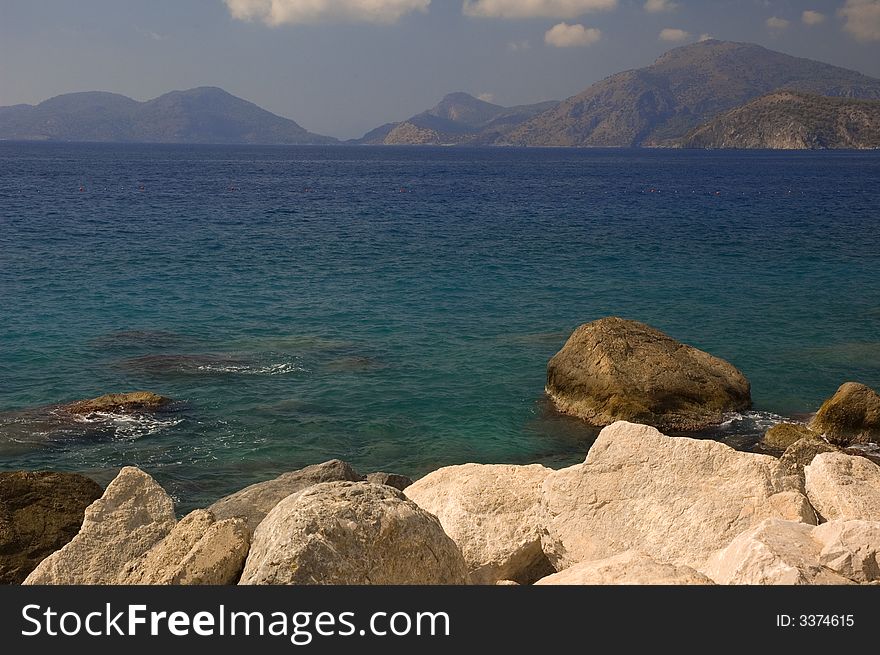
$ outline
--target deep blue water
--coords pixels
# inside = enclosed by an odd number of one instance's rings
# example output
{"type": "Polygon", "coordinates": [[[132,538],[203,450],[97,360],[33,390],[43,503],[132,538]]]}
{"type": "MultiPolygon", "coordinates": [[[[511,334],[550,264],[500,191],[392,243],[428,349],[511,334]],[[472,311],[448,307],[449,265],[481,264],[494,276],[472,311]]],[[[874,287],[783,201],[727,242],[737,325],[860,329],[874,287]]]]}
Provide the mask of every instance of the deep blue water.
{"type": "Polygon", "coordinates": [[[751,379],[757,415],[733,422],[713,436],[747,448],[772,416],[810,413],[846,379],[880,385],[880,153],[780,153],[412,148],[277,148],[0,144],[0,469],[54,468],[87,472],[106,482],[123,463],[143,466],[188,508],[283,471],[340,456],[365,472],[378,469],[418,475],[439,466],[469,461],[567,464],[582,460],[595,432],[549,411],[542,398],[546,363],[577,325],[609,314],[638,319],[733,362],[751,379]],[[57,426],[47,406],[110,391],[149,389],[180,400],[174,412],[146,421],[57,426]]]}

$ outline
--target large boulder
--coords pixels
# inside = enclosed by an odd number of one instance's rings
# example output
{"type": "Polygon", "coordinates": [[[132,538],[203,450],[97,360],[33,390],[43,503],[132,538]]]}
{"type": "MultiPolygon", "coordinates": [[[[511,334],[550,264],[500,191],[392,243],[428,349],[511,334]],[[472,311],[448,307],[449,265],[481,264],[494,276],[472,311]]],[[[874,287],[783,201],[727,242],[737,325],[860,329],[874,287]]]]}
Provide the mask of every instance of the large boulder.
{"type": "Polygon", "coordinates": [[[740,371],[726,361],[682,343],[647,325],[618,318],[606,318],[579,327],[571,336],[563,348],[549,361],[546,389],[547,394],[560,411],[580,418],[596,426],[606,426],[620,419],[673,431],[694,431],[722,422],[725,412],[744,410],[751,406],[750,384],[740,371]]]}
{"type": "Polygon", "coordinates": [[[816,456],[810,465],[804,468],[806,493],[812,505],[824,520],[857,520],[880,521],[880,467],[864,457],[854,456],[841,453],[823,453],[816,456]]]}
{"type": "Polygon", "coordinates": [[[316,485],[279,503],[257,527],[240,585],[425,585],[464,584],[467,580],[467,567],[458,547],[444,532],[437,518],[419,507],[394,488],[367,483],[334,482],[316,485]]]}
{"type": "Polygon", "coordinates": [[[819,435],[803,424],[785,423],[780,423],[773,426],[767,430],[762,439],[762,444],[767,448],[778,451],[784,451],[795,443],[803,439],[811,439],[819,438],[819,435]]]}
{"type": "Polygon", "coordinates": [[[119,578],[119,584],[130,585],[227,585],[236,584],[241,574],[250,544],[250,533],[243,519],[236,518],[219,521],[207,510],[196,510],[182,519],[165,538],[137,560],[130,562],[119,578]]]}
{"type": "Polygon", "coordinates": [[[94,413],[109,413],[126,414],[149,413],[158,411],[170,403],[170,399],[151,392],[132,392],[130,393],[115,393],[88,400],[83,400],[65,405],[60,408],[69,413],[79,415],[86,415],[94,413]]]}
{"type": "Polygon", "coordinates": [[[552,470],[539,465],[524,466],[467,464],[440,469],[419,480],[406,490],[406,495],[422,508],[438,517],[444,530],[459,545],[468,565],[472,584],[493,584],[504,579],[529,584],[553,571],[542,549],[541,486],[552,470]]]}
{"type": "Polygon", "coordinates": [[[852,580],[831,569],[820,561],[821,544],[812,537],[816,527],[800,523],[775,519],[768,519],[739,535],[726,547],[710,557],[704,569],[705,573],[717,583],[728,585],[810,585],[825,584],[840,585],[853,584],[852,580]]]}
{"type": "Polygon", "coordinates": [[[292,494],[300,492],[316,484],[339,481],[363,481],[363,477],[353,470],[349,464],[339,460],[334,460],[286,473],[274,479],[252,485],[219,500],[208,508],[218,520],[229,518],[243,518],[252,533],[258,525],[279,502],[292,494]]]}
{"type": "Polygon", "coordinates": [[[537,581],[535,585],[709,585],[714,584],[709,578],[689,567],[658,563],[648,556],[638,551],[630,550],[619,555],[601,560],[581,563],[537,581]]]}
{"type": "Polygon", "coordinates": [[[842,385],[835,394],[822,405],[810,425],[813,430],[825,435],[830,442],[843,446],[859,444],[880,442],[880,395],[866,385],[850,382],[842,385]]]}
{"type": "Polygon", "coordinates": [[[115,584],[128,563],[140,557],[166,536],[176,524],[173,501],[149,475],[134,467],[125,467],[108,486],[103,495],[86,508],[81,530],[69,543],[40,563],[23,583],[34,585],[70,585],[115,584]]]}
{"type": "Polygon", "coordinates": [[[40,562],[72,540],[82,525],[85,509],[102,494],[103,490],[96,482],[82,475],[52,472],[0,472],[0,584],[20,584],[40,562]]]}
{"type": "Polygon", "coordinates": [[[775,457],[740,452],[715,441],[668,437],[651,427],[621,422],[603,429],[583,464],[551,473],[543,483],[543,506],[546,513],[544,549],[557,571],[581,562],[606,558],[634,548],[643,551],[660,563],[689,566],[699,570],[709,556],[745,530],[769,517],[810,519],[807,501],[800,493],[785,490],[775,457]]]}

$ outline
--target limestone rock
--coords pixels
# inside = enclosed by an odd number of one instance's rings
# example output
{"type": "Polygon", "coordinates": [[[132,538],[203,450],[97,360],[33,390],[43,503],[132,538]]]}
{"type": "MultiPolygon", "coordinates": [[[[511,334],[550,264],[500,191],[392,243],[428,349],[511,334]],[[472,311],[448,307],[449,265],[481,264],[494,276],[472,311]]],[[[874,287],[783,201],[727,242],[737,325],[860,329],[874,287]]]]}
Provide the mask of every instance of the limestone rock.
{"type": "Polygon", "coordinates": [[[651,425],[665,430],[684,431],[698,430],[722,421],[724,413],[751,407],[750,384],[740,371],[726,361],[675,340],[659,331],[644,324],[618,318],[607,318],[580,326],[571,336],[561,351],[552,358],[548,366],[546,392],[559,410],[598,426],[606,426],[619,420],[651,425]]]}
{"type": "Polygon", "coordinates": [[[880,442],[880,395],[866,385],[850,382],[842,385],[834,395],[822,405],[810,425],[813,430],[825,435],[831,443],[843,446],[859,444],[880,442]]]}
{"type": "Polygon", "coordinates": [[[392,474],[381,472],[377,472],[366,475],[366,481],[375,484],[390,486],[399,490],[403,491],[413,484],[413,480],[407,476],[396,474],[392,474]]]}
{"type": "Polygon", "coordinates": [[[560,572],[539,580],[535,585],[709,585],[714,584],[710,579],[690,567],[661,564],[641,552],[631,550],[606,559],[580,563],[560,572]]]}
{"type": "Polygon", "coordinates": [[[853,582],[819,562],[820,546],[812,537],[815,527],[800,523],[775,519],[767,519],[736,537],[729,545],[712,556],[706,564],[705,573],[717,583],[728,585],[811,585],[820,584],[845,585],[853,582]]]}
{"type": "Polygon", "coordinates": [[[440,469],[422,478],[406,490],[406,495],[422,508],[437,516],[446,533],[458,544],[467,562],[472,582],[476,584],[493,584],[500,580],[509,579],[526,585],[553,571],[541,547],[542,524],[541,485],[552,470],[539,465],[524,466],[467,464],[440,469]]]}
{"type": "Polygon", "coordinates": [[[802,439],[816,438],[820,436],[806,426],[801,424],[785,423],[780,423],[769,428],[762,439],[762,444],[768,448],[780,451],[784,451],[792,445],[802,439]]]}
{"type": "Polygon", "coordinates": [[[775,457],[740,452],[714,441],[667,437],[651,427],[621,422],[603,429],[584,463],[552,473],[544,480],[542,505],[546,513],[544,550],[558,571],[580,562],[607,558],[634,548],[650,554],[658,562],[700,568],[711,554],[730,543],[734,537],[766,518],[796,515],[804,506],[796,493],[776,496],[785,490],[775,457]]]}
{"type": "Polygon", "coordinates": [[[208,510],[196,510],[180,521],[168,535],[141,558],[130,563],[119,579],[119,584],[132,585],[229,585],[237,582],[241,574],[250,544],[250,534],[243,519],[226,519],[218,522],[208,510]]]}
{"type": "Polygon", "coordinates": [[[80,401],[63,406],[62,409],[72,414],[83,415],[99,412],[131,414],[131,413],[156,412],[171,402],[171,399],[149,392],[134,392],[130,393],[119,393],[109,394],[89,400],[80,401]]]}
{"type": "Polygon", "coordinates": [[[96,482],[82,475],[52,472],[0,472],[0,584],[20,584],[40,562],[74,538],[81,526],[86,508],[101,495],[103,490],[96,482]]]}
{"type": "Polygon", "coordinates": [[[350,465],[339,460],[333,460],[286,473],[272,480],[252,485],[219,500],[208,508],[218,520],[237,517],[245,519],[249,530],[253,532],[266,515],[282,500],[292,494],[300,492],[316,484],[337,481],[360,481],[365,479],[353,470],[350,465]]]}
{"type": "Polygon", "coordinates": [[[823,453],[816,456],[810,465],[804,468],[806,493],[811,503],[821,517],[826,520],[855,520],[880,521],[880,467],[866,458],[839,453],[823,453]]]}
{"type": "Polygon", "coordinates": [[[818,454],[826,452],[839,452],[838,448],[816,436],[801,439],[787,447],[780,459],[780,471],[791,481],[789,487],[797,490],[803,493],[805,489],[804,467],[808,466],[818,454]]]}
{"type": "Polygon", "coordinates": [[[56,584],[62,585],[114,584],[128,563],[140,557],[168,534],[176,523],[173,501],[149,475],[134,467],[125,467],[108,486],[103,495],[86,509],[81,529],[69,543],[39,564],[23,583],[39,585],[56,584]]]}
{"type": "Polygon", "coordinates": [[[868,583],[880,580],[880,522],[855,521],[834,521],[823,524],[814,529],[812,535],[814,540],[820,544],[819,560],[822,564],[848,578],[861,583],[868,583]]]}
{"type": "Polygon", "coordinates": [[[361,585],[415,585],[464,584],[467,580],[467,567],[459,549],[445,533],[436,518],[406,498],[403,493],[390,487],[366,483],[332,482],[313,486],[299,494],[288,496],[271,511],[257,528],[240,585],[308,585],[312,584],[361,585]]]}

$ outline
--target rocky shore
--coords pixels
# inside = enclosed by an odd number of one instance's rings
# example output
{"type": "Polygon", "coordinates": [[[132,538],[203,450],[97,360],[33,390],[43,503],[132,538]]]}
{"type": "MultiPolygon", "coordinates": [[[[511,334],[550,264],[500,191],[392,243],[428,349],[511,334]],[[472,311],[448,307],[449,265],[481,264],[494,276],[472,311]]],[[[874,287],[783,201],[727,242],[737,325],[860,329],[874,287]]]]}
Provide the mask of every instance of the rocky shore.
{"type": "MultiPolygon", "coordinates": [[[[620,319],[605,319],[580,327],[548,366],[547,393],[560,410],[604,428],[581,464],[557,471],[538,465],[467,464],[439,469],[414,482],[403,476],[381,473],[364,476],[338,459],[295,471],[241,490],[178,520],[171,498],[145,471],[124,467],[105,490],[80,475],[54,473],[0,473],[0,582],[33,585],[73,584],[231,585],[302,584],[432,585],[777,584],[880,584],[880,465],[843,449],[880,440],[880,396],[866,386],[847,382],[823,406],[808,425],[782,424],[767,431],[764,448],[779,455],[738,451],[715,441],[663,434],[710,424],[751,404],[749,382],[734,366],[644,325],[620,319]]],[[[142,394],[132,399],[132,411],[145,411],[144,401],[168,403],[142,394]]],[[[128,399],[117,395],[104,400],[121,412],[128,399]]],[[[93,412],[91,401],[70,405],[93,412]]]]}

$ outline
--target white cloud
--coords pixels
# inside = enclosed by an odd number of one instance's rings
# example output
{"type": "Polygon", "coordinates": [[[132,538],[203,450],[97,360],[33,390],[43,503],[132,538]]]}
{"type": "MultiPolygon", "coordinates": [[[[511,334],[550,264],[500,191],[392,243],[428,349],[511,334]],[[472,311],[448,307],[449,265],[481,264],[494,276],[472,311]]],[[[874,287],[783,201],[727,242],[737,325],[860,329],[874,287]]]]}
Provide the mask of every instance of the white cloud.
{"type": "Polygon", "coordinates": [[[468,16],[506,18],[510,19],[543,17],[548,18],[574,18],[589,12],[611,10],[616,8],[619,0],[464,0],[463,11],[468,16]]]}
{"type": "Polygon", "coordinates": [[[802,19],[803,23],[810,26],[817,25],[822,23],[826,20],[826,16],[818,11],[810,10],[805,10],[802,14],[802,19]]]}
{"type": "Polygon", "coordinates": [[[843,28],[858,40],[863,41],[875,41],[880,40],[880,0],[847,0],[845,6],[839,10],[839,14],[847,20],[843,28]]]}
{"type": "Polygon", "coordinates": [[[766,26],[771,29],[775,29],[782,30],[787,28],[791,24],[788,20],[774,16],[767,19],[766,22],[766,26]]]}
{"type": "Polygon", "coordinates": [[[675,11],[679,6],[679,4],[670,0],[647,0],[644,6],[645,10],[650,13],[661,13],[675,11]]]}
{"type": "Polygon", "coordinates": [[[699,42],[703,42],[707,41],[712,40],[715,38],[711,34],[706,33],[702,34],[701,34],[698,40],[699,42]]]}
{"type": "Polygon", "coordinates": [[[249,21],[258,20],[271,26],[334,21],[385,23],[393,23],[408,13],[427,10],[432,0],[224,0],[233,18],[249,21]]]}
{"type": "Polygon", "coordinates": [[[682,29],[670,28],[664,28],[659,35],[659,40],[667,42],[681,42],[690,38],[690,33],[682,29]]]}
{"type": "Polygon", "coordinates": [[[493,93],[489,92],[482,92],[477,97],[478,99],[484,102],[490,103],[494,103],[495,97],[493,93]]]}
{"type": "Polygon", "coordinates": [[[513,41],[508,43],[507,48],[512,52],[517,52],[531,49],[531,44],[529,40],[522,40],[520,41],[513,41]]]}
{"type": "Polygon", "coordinates": [[[601,31],[596,28],[586,28],[580,24],[570,25],[564,22],[558,24],[546,32],[545,37],[545,42],[550,45],[561,48],[574,47],[581,47],[588,46],[600,40],[602,35],[601,31]]]}

